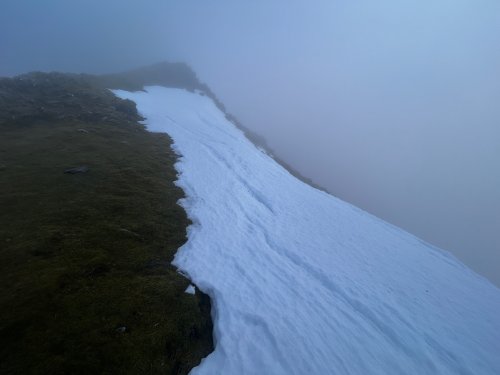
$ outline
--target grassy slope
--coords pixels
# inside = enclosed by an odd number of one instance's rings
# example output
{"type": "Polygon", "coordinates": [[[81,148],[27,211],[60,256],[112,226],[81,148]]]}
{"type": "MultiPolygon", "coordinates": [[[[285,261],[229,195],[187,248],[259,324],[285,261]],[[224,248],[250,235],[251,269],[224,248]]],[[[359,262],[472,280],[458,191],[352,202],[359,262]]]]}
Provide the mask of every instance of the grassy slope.
{"type": "Polygon", "coordinates": [[[185,242],[185,228],[189,223],[184,212],[176,203],[183,192],[172,184],[177,175],[173,167],[175,156],[169,148],[170,139],[165,135],[147,133],[138,123],[135,109],[88,83],[88,79],[59,75],[34,75],[17,82],[4,80],[0,84],[0,373],[38,374],[143,373],[186,373],[213,349],[209,299],[197,291],[196,297],[183,292],[189,283],[169,264],[178,247],[185,242]],[[63,174],[65,168],[87,164],[89,173],[73,175],[63,174]],[[117,331],[118,327],[127,327],[124,333],[117,331]]]}

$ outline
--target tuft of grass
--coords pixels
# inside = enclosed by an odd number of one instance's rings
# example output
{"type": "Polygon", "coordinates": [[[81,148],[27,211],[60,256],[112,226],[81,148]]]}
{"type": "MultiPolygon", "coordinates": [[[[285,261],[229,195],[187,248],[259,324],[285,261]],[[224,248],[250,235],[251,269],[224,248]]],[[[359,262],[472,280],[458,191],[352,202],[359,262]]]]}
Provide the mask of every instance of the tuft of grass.
{"type": "Polygon", "coordinates": [[[184,293],[189,283],[170,263],[176,251],[186,240],[186,229],[190,221],[177,202],[184,194],[175,184],[176,172],[173,165],[177,158],[170,148],[171,141],[167,135],[148,133],[137,121],[139,117],[129,102],[120,103],[106,92],[71,77],[42,75],[19,82],[33,92],[9,82],[0,82],[0,135],[0,374],[185,374],[213,350],[209,297],[198,291],[195,296],[184,293]],[[87,165],[87,173],[63,174],[65,169],[87,165]],[[61,90],[61,80],[67,83],[61,90]]]}

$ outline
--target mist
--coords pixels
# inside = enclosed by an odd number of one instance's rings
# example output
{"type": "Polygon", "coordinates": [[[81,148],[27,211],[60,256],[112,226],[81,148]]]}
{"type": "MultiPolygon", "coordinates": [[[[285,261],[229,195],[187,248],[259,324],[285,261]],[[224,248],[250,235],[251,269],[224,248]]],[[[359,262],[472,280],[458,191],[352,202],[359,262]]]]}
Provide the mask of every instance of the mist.
{"type": "Polygon", "coordinates": [[[34,70],[98,73],[115,72],[164,60],[188,62],[242,124],[264,136],[277,155],[333,194],[366,210],[452,253],[473,269],[500,286],[500,22],[500,2],[492,0],[414,0],[348,1],[332,0],[184,1],[54,0],[4,0],[0,6],[0,76],[10,76],[34,70]]]}

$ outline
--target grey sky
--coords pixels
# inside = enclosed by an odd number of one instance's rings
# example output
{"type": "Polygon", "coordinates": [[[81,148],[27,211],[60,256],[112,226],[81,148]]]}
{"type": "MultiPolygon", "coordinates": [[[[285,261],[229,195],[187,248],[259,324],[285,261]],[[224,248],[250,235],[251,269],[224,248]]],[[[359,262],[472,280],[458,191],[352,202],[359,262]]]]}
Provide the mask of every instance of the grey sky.
{"type": "Polygon", "coordinates": [[[44,0],[3,0],[0,6],[0,75],[10,75],[36,69],[95,72],[115,71],[167,59],[187,61],[212,88],[232,112],[246,125],[264,135],[283,158],[335,194],[455,254],[470,266],[500,285],[500,70],[500,2],[493,0],[315,0],[220,0],[202,1],[44,0]]]}

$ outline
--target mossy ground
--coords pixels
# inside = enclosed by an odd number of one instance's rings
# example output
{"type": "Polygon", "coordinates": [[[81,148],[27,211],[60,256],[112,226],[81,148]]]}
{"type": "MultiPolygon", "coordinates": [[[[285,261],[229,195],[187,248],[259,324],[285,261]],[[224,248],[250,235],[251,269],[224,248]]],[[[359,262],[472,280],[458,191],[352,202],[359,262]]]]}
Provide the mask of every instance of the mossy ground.
{"type": "Polygon", "coordinates": [[[76,116],[66,119],[38,119],[34,116],[19,123],[4,121],[0,126],[0,374],[184,374],[213,350],[209,298],[199,292],[194,296],[184,292],[189,283],[170,263],[176,251],[186,240],[186,228],[189,222],[184,211],[177,203],[184,193],[174,185],[176,172],[173,166],[176,159],[167,136],[147,132],[135,121],[109,116],[83,120],[76,116]],[[63,173],[64,169],[82,165],[89,166],[89,172],[75,175],[63,173]]]}

